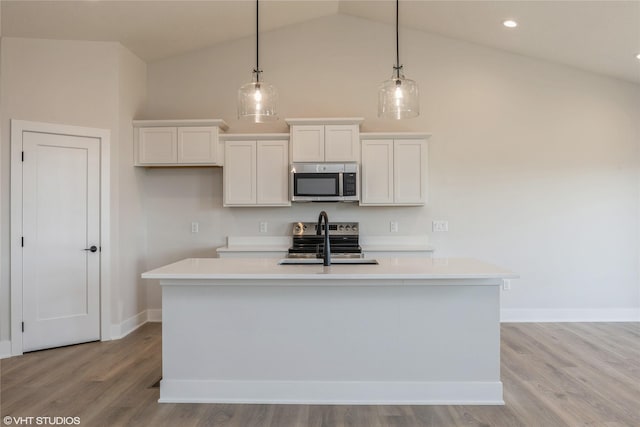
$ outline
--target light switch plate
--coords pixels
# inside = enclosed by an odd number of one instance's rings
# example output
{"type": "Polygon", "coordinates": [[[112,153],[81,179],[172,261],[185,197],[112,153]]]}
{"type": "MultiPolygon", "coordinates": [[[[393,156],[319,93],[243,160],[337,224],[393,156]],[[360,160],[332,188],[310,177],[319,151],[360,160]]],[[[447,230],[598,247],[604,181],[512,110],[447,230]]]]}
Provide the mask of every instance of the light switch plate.
{"type": "Polygon", "coordinates": [[[262,233],[267,233],[267,222],[263,222],[265,221],[259,223],[259,232],[262,233]]]}

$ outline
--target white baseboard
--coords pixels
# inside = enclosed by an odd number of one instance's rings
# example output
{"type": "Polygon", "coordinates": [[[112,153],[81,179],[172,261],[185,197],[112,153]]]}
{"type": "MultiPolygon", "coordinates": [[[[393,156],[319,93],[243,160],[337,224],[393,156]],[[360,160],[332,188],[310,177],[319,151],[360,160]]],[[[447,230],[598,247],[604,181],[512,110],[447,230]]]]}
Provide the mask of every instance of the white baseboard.
{"type": "Polygon", "coordinates": [[[502,385],[501,381],[487,382],[474,381],[470,382],[418,382],[380,381],[270,381],[234,380],[173,380],[163,379],[161,382],[159,403],[253,403],[276,404],[342,404],[357,405],[390,404],[450,405],[454,404],[475,405],[504,405],[502,385]]]}
{"type": "Polygon", "coordinates": [[[147,309],[128,319],[119,324],[113,324],[111,327],[111,339],[119,339],[124,337],[148,322],[162,322],[162,309],[147,309]]]}
{"type": "Polygon", "coordinates": [[[620,308],[618,309],[501,309],[501,322],[606,322],[635,322],[640,321],[640,308],[620,308]]]}
{"type": "Polygon", "coordinates": [[[7,358],[12,356],[11,351],[11,341],[7,340],[3,341],[0,341],[0,359],[2,359],[7,358]]]}
{"type": "Polygon", "coordinates": [[[161,322],[162,320],[162,309],[148,309],[147,311],[148,315],[147,320],[148,318],[148,322],[161,322]]]}
{"type": "Polygon", "coordinates": [[[111,339],[118,339],[122,338],[126,336],[132,332],[137,329],[148,321],[148,310],[145,310],[125,320],[119,324],[112,324],[111,329],[111,339]]]}

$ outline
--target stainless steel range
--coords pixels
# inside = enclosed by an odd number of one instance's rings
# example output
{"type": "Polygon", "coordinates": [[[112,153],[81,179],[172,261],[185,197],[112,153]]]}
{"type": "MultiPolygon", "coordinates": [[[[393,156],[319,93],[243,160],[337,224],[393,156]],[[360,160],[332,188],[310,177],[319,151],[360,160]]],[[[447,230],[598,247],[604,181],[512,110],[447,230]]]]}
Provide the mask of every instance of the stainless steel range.
{"type": "MultiPolygon", "coordinates": [[[[329,226],[330,253],[332,258],[362,258],[362,250],[359,244],[359,222],[331,222],[329,226]]],[[[317,223],[313,222],[297,222],[292,224],[293,243],[288,252],[288,258],[316,258],[322,256],[324,245],[324,238],[322,234],[317,234],[317,223]]],[[[324,223],[321,230],[324,232],[324,223]]]]}

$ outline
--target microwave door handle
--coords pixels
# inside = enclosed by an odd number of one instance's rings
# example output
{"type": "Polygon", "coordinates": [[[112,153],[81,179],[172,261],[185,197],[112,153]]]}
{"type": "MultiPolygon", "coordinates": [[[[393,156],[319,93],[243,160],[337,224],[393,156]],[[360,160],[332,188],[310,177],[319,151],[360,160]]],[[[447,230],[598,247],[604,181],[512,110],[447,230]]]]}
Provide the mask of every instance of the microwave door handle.
{"type": "Polygon", "coordinates": [[[343,172],[339,172],[338,175],[338,185],[339,187],[338,196],[343,196],[343,172]]]}

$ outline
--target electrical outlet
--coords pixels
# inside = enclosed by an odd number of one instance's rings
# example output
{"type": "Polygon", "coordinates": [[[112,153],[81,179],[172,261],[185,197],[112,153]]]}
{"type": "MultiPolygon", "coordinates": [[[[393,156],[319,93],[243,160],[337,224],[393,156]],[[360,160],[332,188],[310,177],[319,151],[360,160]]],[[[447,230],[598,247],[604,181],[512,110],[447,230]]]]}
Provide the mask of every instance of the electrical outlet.
{"type": "Polygon", "coordinates": [[[508,291],[511,290],[511,281],[508,279],[503,279],[503,289],[504,291],[508,291]]]}
{"type": "Polygon", "coordinates": [[[391,221],[390,224],[390,231],[396,233],[394,232],[398,232],[398,222],[396,221],[391,221]]]}
{"type": "Polygon", "coordinates": [[[267,222],[263,222],[265,221],[259,223],[259,232],[262,233],[267,233],[267,222]]]}
{"type": "Polygon", "coordinates": [[[191,225],[191,232],[194,233],[198,233],[199,231],[199,223],[197,222],[192,222],[191,225]]]}
{"type": "Polygon", "coordinates": [[[432,231],[435,232],[447,232],[448,230],[448,221],[445,221],[439,220],[437,221],[433,221],[432,224],[432,231]]]}

